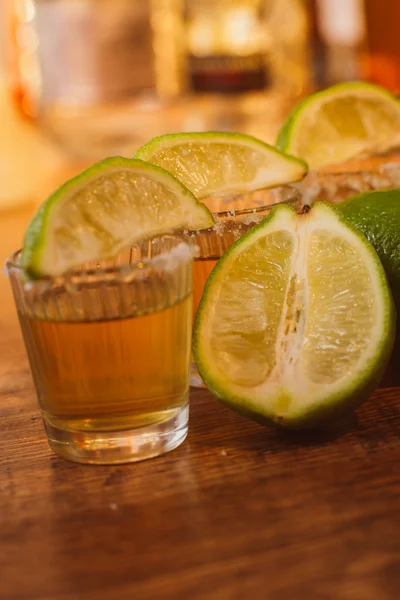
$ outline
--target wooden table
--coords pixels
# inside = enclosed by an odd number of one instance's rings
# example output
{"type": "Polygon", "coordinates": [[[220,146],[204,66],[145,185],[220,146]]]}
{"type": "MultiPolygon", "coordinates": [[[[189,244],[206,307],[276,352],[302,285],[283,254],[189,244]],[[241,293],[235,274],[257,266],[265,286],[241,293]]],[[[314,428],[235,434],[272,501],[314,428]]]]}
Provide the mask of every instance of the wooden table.
{"type": "MultiPolygon", "coordinates": [[[[224,409],[207,391],[192,390],[190,435],[185,443],[172,453],[140,464],[111,467],[81,466],[58,459],[47,446],[7,278],[0,279],[0,600],[249,600],[397,600],[400,596],[400,539],[399,530],[400,496],[400,386],[390,382],[355,414],[325,433],[285,433],[261,427],[224,409]]],[[[0,257],[1,261],[19,244],[33,209],[29,207],[0,215],[0,257]]]]}
{"type": "MultiPolygon", "coordinates": [[[[139,464],[113,467],[80,466],[55,457],[47,446],[7,279],[0,277],[0,600],[174,600],[183,598],[215,600],[396,600],[400,594],[400,548],[399,525],[400,493],[400,387],[383,388],[353,416],[326,433],[289,434],[263,428],[226,410],[206,391],[191,391],[191,423],[189,439],[178,449],[168,455],[139,464]]],[[[32,209],[1,215],[0,254],[2,260],[19,242],[32,209]]]]}

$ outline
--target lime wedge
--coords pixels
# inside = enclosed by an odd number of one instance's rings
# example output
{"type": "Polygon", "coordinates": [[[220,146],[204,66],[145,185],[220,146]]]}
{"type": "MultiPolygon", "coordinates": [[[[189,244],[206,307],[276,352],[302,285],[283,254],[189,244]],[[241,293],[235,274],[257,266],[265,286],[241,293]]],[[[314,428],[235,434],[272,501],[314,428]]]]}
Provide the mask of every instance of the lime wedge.
{"type": "Polygon", "coordinates": [[[378,383],[389,358],[393,343],[395,323],[393,303],[383,268],[375,251],[363,235],[348,225],[335,209],[323,203],[315,203],[312,209],[301,215],[285,205],[277,206],[264,221],[239,239],[219,261],[208,279],[195,322],[193,350],[199,371],[206,384],[215,395],[233,408],[262,422],[273,422],[290,427],[313,426],[368,398],[378,383]]]}
{"type": "Polygon", "coordinates": [[[282,153],[275,148],[251,136],[235,133],[213,132],[191,133],[169,134],[155,138],[138,150],[134,157],[150,162],[166,169],[181,181],[200,199],[211,195],[216,196],[244,193],[300,180],[307,173],[307,165],[302,161],[282,153]]]}
{"type": "Polygon", "coordinates": [[[395,96],[385,89],[375,85],[363,82],[350,82],[336,85],[311,95],[299,103],[292,111],[282,127],[277,140],[277,147],[307,161],[312,169],[343,162],[362,153],[368,153],[384,151],[398,143],[400,134],[400,103],[395,96]]]}
{"type": "Polygon", "coordinates": [[[122,249],[141,239],[183,228],[195,230],[213,226],[214,220],[208,209],[194,197],[190,191],[169,173],[162,169],[139,160],[113,157],[96,164],[67,182],[47,199],[39,208],[29,226],[25,236],[22,258],[22,264],[30,277],[53,276],[61,274],[84,262],[112,257],[122,249]]]}

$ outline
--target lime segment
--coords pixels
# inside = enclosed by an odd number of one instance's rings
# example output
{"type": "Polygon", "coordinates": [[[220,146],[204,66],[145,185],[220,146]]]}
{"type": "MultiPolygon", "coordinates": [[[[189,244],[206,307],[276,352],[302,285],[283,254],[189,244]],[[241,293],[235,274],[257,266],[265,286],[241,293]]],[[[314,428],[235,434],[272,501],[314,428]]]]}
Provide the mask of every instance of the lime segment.
{"type": "Polygon", "coordinates": [[[32,220],[25,237],[22,258],[22,265],[32,277],[55,276],[85,262],[114,256],[122,249],[141,239],[183,228],[200,229],[213,226],[214,221],[208,209],[194,197],[188,189],[165,170],[139,160],[114,157],[105,160],[91,167],[66,183],[43,203],[32,220]]]}
{"type": "Polygon", "coordinates": [[[169,134],[155,138],[138,150],[135,157],[160,166],[166,169],[179,179],[200,199],[214,194],[214,196],[249,192],[299,180],[307,173],[307,165],[302,161],[284,154],[273,147],[251,136],[226,132],[205,132],[203,133],[191,133],[169,134]]]}

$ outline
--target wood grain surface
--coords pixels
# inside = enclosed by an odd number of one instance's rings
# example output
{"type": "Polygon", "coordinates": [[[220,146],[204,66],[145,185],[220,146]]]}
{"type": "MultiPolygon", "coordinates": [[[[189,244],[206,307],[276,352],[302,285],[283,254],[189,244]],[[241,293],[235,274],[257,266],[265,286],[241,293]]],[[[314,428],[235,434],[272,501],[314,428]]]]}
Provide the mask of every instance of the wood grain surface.
{"type": "MultiPolygon", "coordinates": [[[[396,364],[388,387],[383,387],[355,414],[325,432],[291,434],[263,428],[225,409],[206,391],[192,390],[190,433],[186,443],[168,455],[133,465],[110,467],[80,466],[55,457],[47,446],[7,279],[0,277],[0,600],[175,600],[179,599],[236,600],[397,600],[400,596],[400,475],[400,388],[396,384],[396,364]]],[[[31,211],[0,215],[0,259],[18,246],[31,211]]]]}

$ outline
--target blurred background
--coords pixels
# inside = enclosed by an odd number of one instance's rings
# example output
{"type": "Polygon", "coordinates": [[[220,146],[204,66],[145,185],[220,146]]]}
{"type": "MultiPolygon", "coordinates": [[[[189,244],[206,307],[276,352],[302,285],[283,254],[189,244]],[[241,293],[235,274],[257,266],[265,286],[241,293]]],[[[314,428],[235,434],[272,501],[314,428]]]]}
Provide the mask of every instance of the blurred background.
{"type": "Polygon", "coordinates": [[[38,202],[65,178],[98,159],[117,154],[128,156],[153,136],[176,131],[233,130],[252,134],[273,143],[280,125],[290,109],[301,97],[316,89],[344,80],[364,79],[380,83],[396,92],[400,87],[400,1],[395,0],[0,0],[0,111],[1,115],[0,140],[0,206],[7,207],[38,202]]]}

